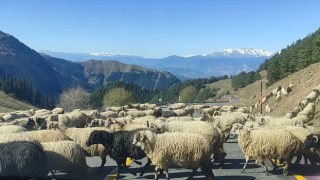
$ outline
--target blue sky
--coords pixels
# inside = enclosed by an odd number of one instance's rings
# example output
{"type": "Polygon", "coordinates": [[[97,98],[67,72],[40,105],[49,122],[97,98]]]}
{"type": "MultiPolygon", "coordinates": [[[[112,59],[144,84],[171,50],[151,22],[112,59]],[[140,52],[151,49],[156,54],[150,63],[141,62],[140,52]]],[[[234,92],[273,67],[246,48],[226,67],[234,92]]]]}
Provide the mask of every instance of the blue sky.
{"type": "Polygon", "coordinates": [[[99,0],[73,0],[0,0],[0,30],[12,35],[30,47],[36,50],[46,50],[62,52],[105,52],[125,54],[137,54],[142,56],[159,58],[171,55],[202,55],[228,48],[258,48],[274,52],[280,50],[298,39],[306,36],[320,27],[320,1],[316,0],[212,0],[118,0],[111,1],[99,0]]]}

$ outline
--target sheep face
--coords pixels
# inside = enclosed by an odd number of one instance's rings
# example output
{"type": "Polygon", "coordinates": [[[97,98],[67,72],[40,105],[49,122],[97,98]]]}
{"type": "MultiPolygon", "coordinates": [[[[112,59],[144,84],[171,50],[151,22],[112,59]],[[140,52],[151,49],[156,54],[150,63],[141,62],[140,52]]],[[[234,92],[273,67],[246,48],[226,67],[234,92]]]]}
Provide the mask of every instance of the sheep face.
{"type": "Polygon", "coordinates": [[[146,141],[146,137],[144,133],[143,132],[139,132],[135,134],[134,135],[134,136],[132,144],[133,148],[134,146],[138,147],[142,147],[143,143],[147,142],[146,141]]]}
{"type": "Polygon", "coordinates": [[[317,148],[317,150],[320,146],[319,137],[317,135],[311,134],[307,136],[305,142],[304,140],[303,148],[306,149],[313,148],[317,148]]]}
{"type": "Polygon", "coordinates": [[[239,123],[236,123],[232,125],[232,129],[230,131],[230,135],[238,135],[240,131],[241,128],[242,130],[243,126],[243,125],[239,123]]]}

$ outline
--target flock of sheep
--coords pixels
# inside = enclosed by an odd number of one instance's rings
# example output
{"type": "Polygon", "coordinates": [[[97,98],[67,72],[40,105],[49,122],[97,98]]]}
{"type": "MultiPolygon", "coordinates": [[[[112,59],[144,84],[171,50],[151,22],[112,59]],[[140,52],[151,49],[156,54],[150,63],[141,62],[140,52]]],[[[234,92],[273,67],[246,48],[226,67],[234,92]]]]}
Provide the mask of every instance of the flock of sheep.
{"type": "MultiPolygon", "coordinates": [[[[66,112],[61,108],[50,110],[35,110],[19,111],[0,115],[0,148],[1,176],[13,176],[38,177],[47,176],[50,171],[54,178],[55,171],[63,171],[72,177],[93,172],[86,162],[85,156],[101,156],[101,169],[105,164],[107,155],[117,162],[118,170],[117,179],[124,169],[134,174],[125,164],[126,158],[131,158],[136,163],[141,165],[140,159],[147,157],[148,161],[141,170],[140,177],[146,172],[151,163],[155,168],[155,179],[158,179],[158,173],[164,173],[169,180],[169,168],[176,167],[188,168],[193,170],[190,179],[200,167],[206,179],[213,179],[212,164],[217,162],[222,169],[227,155],[223,146],[229,135],[238,135],[238,143],[245,157],[244,172],[249,159],[254,159],[265,167],[266,173],[270,172],[264,162],[267,159],[278,159],[284,163],[283,174],[288,175],[293,157],[298,157],[295,163],[299,163],[303,156],[306,164],[308,159],[315,168],[320,161],[319,148],[312,147],[304,148],[303,144],[307,137],[320,137],[320,130],[306,124],[313,118],[316,112],[316,104],[320,94],[320,84],[290,112],[283,117],[278,118],[250,113],[250,108],[227,105],[223,106],[215,106],[199,105],[187,106],[183,103],[170,104],[166,107],[159,107],[154,104],[134,104],[121,107],[110,107],[98,110],[84,110],[78,109],[71,112],[66,112]],[[196,111],[200,113],[201,117],[193,117],[196,111]]],[[[274,169],[280,168],[274,164],[274,169]]],[[[277,89],[277,94],[282,91],[277,89]]]]}

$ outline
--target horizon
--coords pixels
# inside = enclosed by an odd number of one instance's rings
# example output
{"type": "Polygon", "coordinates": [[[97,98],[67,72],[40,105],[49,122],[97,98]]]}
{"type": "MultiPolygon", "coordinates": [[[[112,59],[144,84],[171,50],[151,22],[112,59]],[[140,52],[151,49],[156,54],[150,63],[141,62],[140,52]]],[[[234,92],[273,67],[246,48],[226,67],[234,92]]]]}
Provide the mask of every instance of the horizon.
{"type": "Polygon", "coordinates": [[[54,52],[87,53],[107,52],[112,54],[137,55],[147,58],[162,58],[174,55],[185,57],[191,55],[205,55],[226,49],[250,48],[266,50],[273,53],[277,52],[298,40],[317,30],[319,26],[314,19],[320,18],[320,13],[318,9],[320,2],[315,0],[305,1],[281,1],[271,0],[267,2],[249,0],[240,2],[232,0],[224,1],[209,1],[205,0],[199,1],[190,0],[184,1],[149,1],[141,0],[132,2],[127,0],[117,1],[47,1],[33,0],[27,1],[17,0],[13,1],[5,0],[0,2],[0,30],[13,36],[28,46],[37,51],[45,50],[54,52]]]}

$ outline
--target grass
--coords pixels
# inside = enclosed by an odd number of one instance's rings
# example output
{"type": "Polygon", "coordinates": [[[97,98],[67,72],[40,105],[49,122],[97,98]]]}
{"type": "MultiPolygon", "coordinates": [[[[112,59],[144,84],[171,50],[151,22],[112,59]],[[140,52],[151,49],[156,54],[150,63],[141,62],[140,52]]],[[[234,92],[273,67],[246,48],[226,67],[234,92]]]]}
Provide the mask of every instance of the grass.
{"type": "Polygon", "coordinates": [[[215,82],[211,84],[207,84],[207,87],[212,88],[210,89],[217,88],[226,90],[233,91],[233,88],[231,86],[231,79],[225,79],[223,80],[222,80],[215,82]]]}
{"type": "Polygon", "coordinates": [[[37,108],[31,105],[24,102],[18,100],[6,94],[2,91],[0,91],[0,100],[1,98],[0,105],[0,113],[5,113],[19,110],[36,109],[38,109],[37,108]]]}

